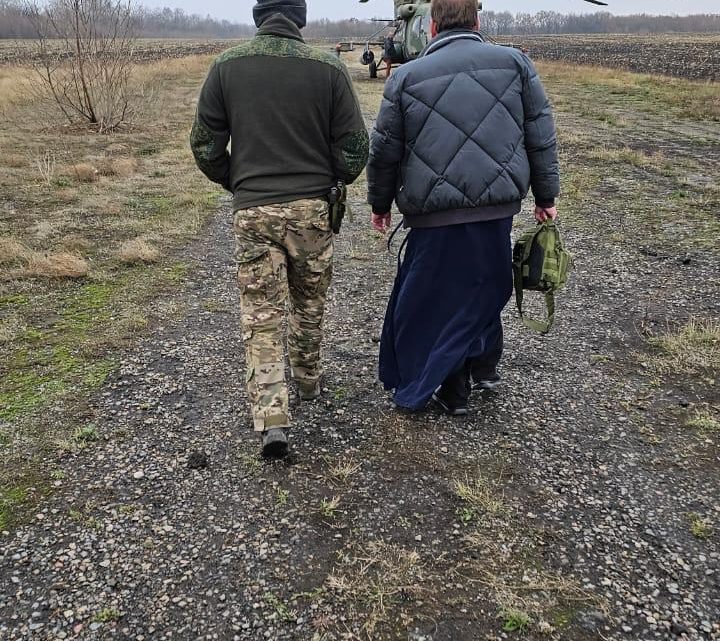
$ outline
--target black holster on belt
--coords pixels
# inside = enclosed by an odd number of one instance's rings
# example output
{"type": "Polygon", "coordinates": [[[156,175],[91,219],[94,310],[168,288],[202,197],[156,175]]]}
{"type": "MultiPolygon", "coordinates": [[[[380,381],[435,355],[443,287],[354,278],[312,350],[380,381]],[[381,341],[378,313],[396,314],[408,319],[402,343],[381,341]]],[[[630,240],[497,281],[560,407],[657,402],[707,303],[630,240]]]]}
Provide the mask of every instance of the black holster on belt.
{"type": "Polygon", "coordinates": [[[347,210],[347,187],[342,181],[338,181],[331,189],[327,196],[328,202],[328,209],[330,226],[334,234],[338,234],[347,210]]]}

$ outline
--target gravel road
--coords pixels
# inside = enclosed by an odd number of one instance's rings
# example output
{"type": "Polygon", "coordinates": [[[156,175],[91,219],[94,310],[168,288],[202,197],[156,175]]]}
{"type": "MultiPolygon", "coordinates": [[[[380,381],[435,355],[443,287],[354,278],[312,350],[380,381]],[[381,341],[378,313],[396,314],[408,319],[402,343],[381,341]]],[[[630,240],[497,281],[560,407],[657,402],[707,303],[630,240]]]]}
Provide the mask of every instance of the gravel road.
{"type": "Polygon", "coordinates": [[[262,463],[248,426],[229,213],[222,210],[211,223],[204,238],[189,250],[190,277],[178,296],[188,303],[182,319],[156,328],[151,338],[125,356],[120,370],[93,404],[100,442],[61,461],[54,495],[40,506],[32,522],[0,538],[0,638],[5,639],[331,639],[352,638],[452,640],[509,638],[507,603],[530,616],[525,638],[592,639],[720,639],[720,552],[716,533],[702,539],[692,535],[687,516],[696,512],[716,526],[720,512],[716,442],[693,439],[664,411],[693,402],[690,388],[663,388],[652,410],[633,409],[644,388],[631,352],[642,347],[631,320],[648,311],[643,296],[631,296],[648,272],[664,283],[664,310],[699,304],[694,294],[717,264],[697,258],[679,271],[675,259],[628,251],[612,256],[613,276],[601,279],[596,238],[568,231],[579,264],[559,307],[559,326],[546,338],[529,334],[507,311],[508,351],[502,372],[507,383],[499,394],[474,399],[468,419],[447,419],[431,411],[418,417],[395,416],[384,393],[374,381],[379,326],[395,260],[358,220],[337,242],[338,263],[327,322],[327,376],[322,400],[295,405],[294,455],[284,463],[262,463]],[[459,497],[457,482],[471,484],[482,478],[484,495],[468,503],[459,497]]]}

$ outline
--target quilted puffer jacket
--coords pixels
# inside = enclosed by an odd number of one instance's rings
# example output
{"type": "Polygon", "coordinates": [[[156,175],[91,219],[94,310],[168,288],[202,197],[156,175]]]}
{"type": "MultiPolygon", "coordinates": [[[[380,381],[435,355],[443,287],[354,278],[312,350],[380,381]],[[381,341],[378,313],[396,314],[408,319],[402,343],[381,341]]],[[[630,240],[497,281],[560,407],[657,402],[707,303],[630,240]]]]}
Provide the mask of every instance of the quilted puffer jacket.
{"type": "Polygon", "coordinates": [[[381,107],[371,139],[370,161],[367,168],[369,201],[375,213],[388,213],[394,199],[408,227],[428,227],[504,218],[517,213],[531,185],[537,203],[549,208],[560,191],[555,128],[550,106],[541,82],[530,59],[517,49],[487,43],[475,32],[468,30],[451,30],[440,34],[430,43],[420,58],[401,67],[387,82],[381,107]]]}

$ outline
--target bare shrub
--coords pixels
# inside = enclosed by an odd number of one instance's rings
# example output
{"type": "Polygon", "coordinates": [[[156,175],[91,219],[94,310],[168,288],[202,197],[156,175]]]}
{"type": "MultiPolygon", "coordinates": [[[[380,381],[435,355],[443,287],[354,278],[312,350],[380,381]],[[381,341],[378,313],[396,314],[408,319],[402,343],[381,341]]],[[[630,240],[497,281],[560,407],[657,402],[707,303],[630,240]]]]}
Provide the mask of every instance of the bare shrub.
{"type": "Polygon", "coordinates": [[[52,181],[55,175],[56,163],[56,159],[55,155],[52,151],[46,150],[41,156],[36,159],[35,163],[42,180],[47,184],[51,184],[52,181]]]}
{"type": "Polygon", "coordinates": [[[130,2],[125,0],[51,0],[47,5],[39,5],[33,0],[27,0],[26,10],[36,32],[34,64],[41,91],[50,97],[70,123],[82,122],[93,126],[100,131],[112,131],[127,121],[131,111],[131,94],[128,83],[132,65],[135,39],[133,11],[130,2]]]}
{"type": "Polygon", "coordinates": [[[127,241],[121,245],[117,255],[120,261],[127,264],[150,263],[156,262],[160,259],[161,255],[160,251],[142,239],[138,238],[133,240],[127,241]]]}

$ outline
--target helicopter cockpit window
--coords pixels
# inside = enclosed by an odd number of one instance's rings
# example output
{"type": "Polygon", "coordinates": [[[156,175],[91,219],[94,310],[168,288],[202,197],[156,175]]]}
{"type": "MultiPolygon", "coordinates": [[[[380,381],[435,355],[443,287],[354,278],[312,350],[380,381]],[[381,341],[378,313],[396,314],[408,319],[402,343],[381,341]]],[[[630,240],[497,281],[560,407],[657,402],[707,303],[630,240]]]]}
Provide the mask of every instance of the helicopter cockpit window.
{"type": "Polygon", "coordinates": [[[407,34],[407,46],[409,57],[418,55],[426,45],[429,39],[430,29],[430,15],[416,15],[410,22],[407,34]]]}
{"type": "Polygon", "coordinates": [[[412,28],[413,34],[419,37],[427,37],[430,31],[430,16],[426,15],[418,16],[413,20],[412,28]]]}

